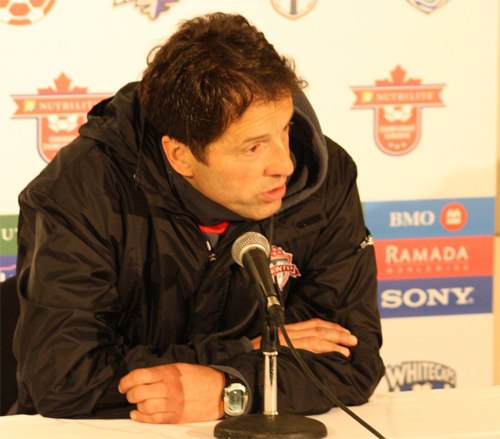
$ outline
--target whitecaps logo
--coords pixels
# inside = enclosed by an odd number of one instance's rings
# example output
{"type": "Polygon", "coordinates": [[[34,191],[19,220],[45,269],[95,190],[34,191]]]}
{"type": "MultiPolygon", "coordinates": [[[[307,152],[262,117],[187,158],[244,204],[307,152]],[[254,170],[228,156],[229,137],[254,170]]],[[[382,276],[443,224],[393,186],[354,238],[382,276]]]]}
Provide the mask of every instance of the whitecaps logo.
{"type": "Polygon", "coordinates": [[[455,370],[449,366],[431,361],[407,361],[394,365],[387,365],[385,376],[388,386],[390,392],[416,390],[438,389],[447,388],[456,388],[457,374],[455,370]]]}

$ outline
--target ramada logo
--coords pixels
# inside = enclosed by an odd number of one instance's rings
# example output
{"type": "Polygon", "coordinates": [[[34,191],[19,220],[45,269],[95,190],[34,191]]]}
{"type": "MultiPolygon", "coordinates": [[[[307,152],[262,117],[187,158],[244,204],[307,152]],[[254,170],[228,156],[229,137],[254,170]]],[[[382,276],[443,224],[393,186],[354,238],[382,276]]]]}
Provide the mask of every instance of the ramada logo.
{"type": "Polygon", "coordinates": [[[419,390],[446,388],[455,388],[457,381],[457,374],[455,370],[449,366],[435,362],[425,361],[408,361],[393,365],[386,365],[386,369],[385,376],[388,386],[390,392],[398,391],[419,390]]]}
{"type": "Polygon", "coordinates": [[[270,270],[272,275],[280,290],[282,290],[288,281],[290,276],[296,278],[301,276],[300,272],[295,264],[292,263],[293,255],[286,252],[281,248],[273,245],[270,254],[270,270]]]}
{"type": "Polygon", "coordinates": [[[271,4],[276,11],[285,17],[289,19],[294,20],[302,17],[308,13],[316,6],[317,0],[271,0],[271,4]]]}
{"type": "Polygon", "coordinates": [[[431,278],[449,276],[491,276],[492,272],[493,250],[493,236],[465,236],[463,237],[437,238],[383,240],[376,240],[375,244],[378,272],[379,280],[423,278],[431,278]]]}
{"type": "Polygon", "coordinates": [[[353,108],[358,109],[373,109],[375,113],[375,140],[378,147],[384,152],[391,155],[400,155],[408,153],[416,147],[419,141],[421,132],[421,111],[423,107],[444,105],[439,95],[445,85],[428,85],[422,84],[420,79],[406,78],[406,71],[398,65],[391,73],[391,79],[375,80],[375,86],[359,86],[351,87],[356,97],[353,108]]]}
{"type": "Polygon", "coordinates": [[[38,133],[38,150],[42,158],[48,162],[52,160],[61,147],[71,142],[78,134],[78,129],[86,120],[86,114],[96,104],[110,95],[108,94],[87,94],[87,88],[77,87],[71,87],[71,80],[62,72],[59,77],[54,80],[55,87],[39,88],[38,95],[16,95],[12,96],[18,107],[12,118],[19,119],[37,119],[38,133]]]}
{"type": "Polygon", "coordinates": [[[168,11],[172,4],[180,2],[178,0],[113,0],[113,6],[120,6],[126,4],[131,4],[140,10],[141,13],[147,16],[150,20],[155,20],[164,12],[168,11]]]}
{"type": "Polygon", "coordinates": [[[467,224],[468,214],[466,209],[463,204],[456,202],[445,205],[441,211],[440,220],[443,228],[450,232],[456,232],[462,229],[467,224]]]}

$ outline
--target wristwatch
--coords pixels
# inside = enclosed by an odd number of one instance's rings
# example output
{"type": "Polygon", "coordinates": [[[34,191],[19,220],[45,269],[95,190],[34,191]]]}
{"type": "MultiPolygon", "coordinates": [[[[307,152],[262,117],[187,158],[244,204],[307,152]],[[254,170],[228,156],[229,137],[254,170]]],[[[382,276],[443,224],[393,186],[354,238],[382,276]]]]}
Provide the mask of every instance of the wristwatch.
{"type": "Polygon", "coordinates": [[[223,391],[222,399],[223,401],[224,413],[228,416],[239,416],[245,413],[248,403],[248,392],[244,384],[238,381],[235,381],[235,377],[226,373],[226,386],[223,391]]]}

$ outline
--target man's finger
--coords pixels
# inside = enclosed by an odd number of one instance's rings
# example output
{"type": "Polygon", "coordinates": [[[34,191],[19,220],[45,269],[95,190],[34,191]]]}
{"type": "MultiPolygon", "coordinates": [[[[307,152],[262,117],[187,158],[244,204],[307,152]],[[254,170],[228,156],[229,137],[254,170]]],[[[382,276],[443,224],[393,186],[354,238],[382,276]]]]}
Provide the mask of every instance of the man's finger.
{"type": "Polygon", "coordinates": [[[145,414],[137,410],[133,410],[130,414],[131,419],[135,421],[143,423],[158,424],[171,424],[179,422],[180,418],[178,413],[166,412],[162,412],[151,414],[145,414]]]}
{"type": "MultiPolygon", "coordinates": [[[[308,337],[335,343],[336,344],[347,346],[356,346],[358,342],[357,337],[347,332],[339,330],[320,327],[313,327],[300,330],[287,332],[292,342],[295,340],[308,337]]],[[[281,344],[285,343],[284,337],[282,337],[280,332],[280,340],[281,344]]]]}
{"type": "Polygon", "coordinates": [[[164,398],[168,394],[168,390],[163,382],[159,382],[151,384],[144,384],[135,386],[130,388],[126,393],[128,402],[135,404],[139,403],[148,399],[160,398],[164,398]]]}
{"type": "Polygon", "coordinates": [[[120,380],[118,390],[119,388],[120,393],[126,393],[133,387],[144,384],[150,384],[161,381],[163,377],[162,371],[157,367],[153,367],[149,368],[145,368],[135,369],[126,375],[120,380]]]}
{"type": "Polygon", "coordinates": [[[327,340],[315,337],[302,337],[304,338],[299,338],[293,341],[293,344],[296,349],[301,349],[309,351],[318,354],[336,352],[338,352],[347,357],[351,356],[350,355],[350,351],[347,347],[331,342],[327,340]]]}
{"type": "Polygon", "coordinates": [[[349,333],[351,332],[348,329],[343,327],[337,323],[332,322],[323,320],[318,318],[315,318],[308,320],[285,325],[286,331],[294,331],[313,328],[326,328],[324,329],[343,331],[349,333]]]}

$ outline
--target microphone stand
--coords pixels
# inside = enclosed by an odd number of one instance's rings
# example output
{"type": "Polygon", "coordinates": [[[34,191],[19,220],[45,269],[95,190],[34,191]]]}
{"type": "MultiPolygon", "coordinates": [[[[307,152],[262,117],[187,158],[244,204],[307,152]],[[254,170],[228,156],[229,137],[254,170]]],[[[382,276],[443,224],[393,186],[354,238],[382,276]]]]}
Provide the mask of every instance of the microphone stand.
{"type": "Polygon", "coordinates": [[[261,346],[264,356],[264,408],[263,413],[246,415],[225,419],[217,424],[214,431],[214,437],[222,439],[229,439],[278,438],[311,439],[327,437],[327,430],[324,424],[316,420],[303,416],[278,413],[277,388],[277,376],[278,372],[277,363],[279,340],[276,322],[268,315],[264,323],[261,346]]]}

